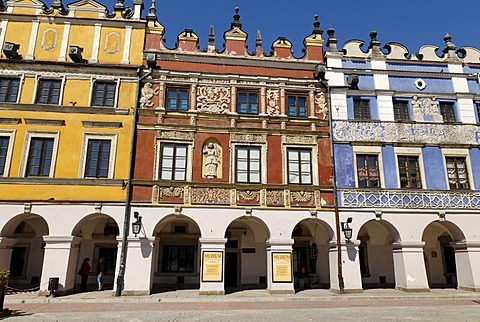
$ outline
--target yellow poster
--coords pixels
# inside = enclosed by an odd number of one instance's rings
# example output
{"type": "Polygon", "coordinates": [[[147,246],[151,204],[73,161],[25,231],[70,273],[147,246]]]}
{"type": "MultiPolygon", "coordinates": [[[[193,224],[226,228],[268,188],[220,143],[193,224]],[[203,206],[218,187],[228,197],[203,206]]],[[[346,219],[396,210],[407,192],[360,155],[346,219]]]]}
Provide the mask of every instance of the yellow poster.
{"type": "Polygon", "coordinates": [[[202,282],[222,282],[223,278],[223,252],[209,252],[205,251],[203,254],[202,277],[202,282]]]}
{"type": "Polygon", "coordinates": [[[284,282],[291,283],[292,281],[291,253],[285,252],[280,253],[272,253],[272,268],[273,282],[284,282]]]}

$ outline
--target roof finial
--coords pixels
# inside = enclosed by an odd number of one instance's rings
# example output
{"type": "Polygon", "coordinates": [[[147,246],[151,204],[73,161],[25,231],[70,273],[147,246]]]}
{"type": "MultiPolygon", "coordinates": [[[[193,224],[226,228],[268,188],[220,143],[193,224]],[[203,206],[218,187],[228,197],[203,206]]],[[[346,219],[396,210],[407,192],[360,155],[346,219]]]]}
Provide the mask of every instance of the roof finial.
{"type": "Polygon", "coordinates": [[[446,33],[443,39],[445,43],[445,46],[443,50],[443,53],[447,53],[450,51],[454,51],[456,50],[456,46],[451,42],[452,38],[452,36],[448,33],[446,33]]]}
{"type": "Polygon", "coordinates": [[[210,25],[209,30],[208,40],[208,44],[209,46],[213,45],[214,47],[215,43],[215,38],[214,29],[213,25],[210,25]]]}
{"type": "Polygon", "coordinates": [[[314,17],[314,22],[313,24],[314,28],[312,34],[318,34],[322,35],[323,33],[323,29],[320,28],[320,23],[318,19],[319,19],[319,17],[317,13],[314,17]]]}
{"type": "Polygon", "coordinates": [[[238,27],[240,30],[242,27],[242,23],[240,21],[240,16],[238,12],[239,12],[239,7],[236,7],[235,10],[235,14],[233,15],[233,19],[234,19],[232,23],[231,24],[231,29],[235,28],[233,27],[238,27]]]}
{"type": "Polygon", "coordinates": [[[262,46],[262,39],[261,35],[260,30],[257,30],[256,39],[256,46],[257,48],[261,48],[262,46]]]}
{"type": "Polygon", "coordinates": [[[338,52],[338,50],[337,45],[338,41],[335,37],[335,30],[333,27],[329,27],[327,30],[328,39],[327,42],[326,46],[328,47],[328,52],[338,52]]]}
{"type": "Polygon", "coordinates": [[[380,47],[381,43],[380,42],[377,38],[377,31],[374,29],[372,29],[369,34],[369,35],[371,39],[368,49],[372,49],[372,55],[380,57],[382,53],[380,47]]]}
{"type": "Polygon", "coordinates": [[[117,1],[114,6],[114,9],[117,10],[123,10],[125,8],[124,5],[124,0],[117,0],[117,1]]]}
{"type": "Polygon", "coordinates": [[[147,20],[150,16],[150,18],[155,18],[156,20],[156,11],[157,11],[155,6],[156,4],[156,0],[151,0],[151,5],[149,9],[148,15],[147,16],[147,20]]]}

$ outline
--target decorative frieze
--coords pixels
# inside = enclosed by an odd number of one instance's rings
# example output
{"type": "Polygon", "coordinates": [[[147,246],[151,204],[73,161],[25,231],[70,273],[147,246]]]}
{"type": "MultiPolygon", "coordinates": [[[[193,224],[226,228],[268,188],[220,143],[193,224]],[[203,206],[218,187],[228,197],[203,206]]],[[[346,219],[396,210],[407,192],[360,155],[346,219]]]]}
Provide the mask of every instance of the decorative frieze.
{"type": "Polygon", "coordinates": [[[328,108],[325,96],[325,93],[321,92],[315,94],[314,99],[316,110],[314,111],[318,114],[322,115],[322,119],[324,120],[328,118],[328,108]]]}
{"type": "Polygon", "coordinates": [[[218,205],[222,204],[226,205],[230,204],[230,189],[216,188],[191,188],[191,203],[194,204],[218,204],[218,205]]]}
{"type": "Polygon", "coordinates": [[[357,190],[341,190],[340,206],[350,208],[389,208],[412,209],[480,209],[480,192],[460,192],[438,191],[427,191],[383,190],[379,191],[357,190]]]}
{"type": "Polygon", "coordinates": [[[174,140],[189,141],[193,141],[194,139],[195,133],[193,132],[172,131],[165,130],[161,130],[157,131],[157,138],[161,139],[174,140]]]}
{"type": "Polygon", "coordinates": [[[202,112],[213,113],[226,113],[229,111],[230,101],[230,88],[226,87],[206,86],[198,86],[197,89],[197,97],[196,106],[197,110],[202,112]]]}
{"type": "Polygon", "coordinates": [[[266,92],[266,96],[267,104],[266,114],[267,114],[271,116],[276,116],[280,115],[279,100],[280,92],[281,91],[277,90],[268,89],[266,92]]]}
{"type": "Polygon", "coordinates": [[[152,100],[155,95],[156,97],[159,93],[159,87],[154,88],[152,83],[145,83],[141,91],[142,96],[140,99],[140,107],[143,108],[150,107],[154,107],[154,104],[152,100]]]}
{"type": "Polygon", "coordinates": [[[246,143],[266,143],[267,141],[267,136],[263,134],[248,134],[232,133],[230,137],[231,142],[246,143]]]}
{"type": "Polygon", "coordinates": [[[282,190],[267,190],[266,193],[266,205],[269,206],[284,206],[285,200],[284,195],[284,191],[282,190]]]}
{"type": "Polygon", "coordinates": [[[333,124],[333,136],[335,141],[350,142],[359,142],[363,141],[372,142],[403,142],[429,144],[457,144],[462,141],[462,144],[471,144],[476,145],[480,143],[480,127],[476,125],[466,124],[457,125],[432,123],[405,123],[383,122],[365,122],[343,121],[335,121],[333,124]]]}
{"type": "Polygon", "coordinates": [[[282,138],[283,144],[308,145],[315,145],[316,143],[316,138],[313,136],[283,136],[282,138]]]}

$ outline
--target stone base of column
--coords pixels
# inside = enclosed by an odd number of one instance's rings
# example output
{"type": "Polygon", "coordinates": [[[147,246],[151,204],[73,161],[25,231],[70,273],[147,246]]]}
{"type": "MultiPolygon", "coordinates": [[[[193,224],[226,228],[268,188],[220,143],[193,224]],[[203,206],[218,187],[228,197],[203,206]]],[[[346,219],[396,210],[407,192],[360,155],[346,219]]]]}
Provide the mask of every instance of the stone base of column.
{"type": "Polygon", "coordinates": [[[199,293],[199,295],[225,295],[225,291],[223,290],[200,290],[199,293]]]}
{"type": "Polygon", "coordinates": [[[282,290],[270,289],[268,290],[267,288],[267,292],[270,294],[276,294],[291,295],[295,294],[295,291],[293,290],[282,290]]]}
{"type": "Polygon", "coordinates": [[[141,296],[150,295],[150,291],[146,290],[123,290],[121,293],[122,296],[141,296]]]}
{"type": "Polygon", "coordinates": [[[430,292],[430,289],[428,288],[416,288],[398,287],[398,286],[394,289],[401,291],[409,293],[415,293],[426,292],[430,292]]]}
{"type": "MultiPolygon", "coordinates": [[[[362,289],[344,289],[343,294],[357,294],[362,293],[365,291],[362,289]]],[[[330,288],[329,291],[336,294],[340,294],[340,290],[338,289],[336,289],[330,288]]]]}
{"type": "Polygon", "coordinates": [[[480,292],[480,288],[478,287],[472,287],[462,286],[458,286],[457,289],[458,290],[474,292],[480,292]]]}

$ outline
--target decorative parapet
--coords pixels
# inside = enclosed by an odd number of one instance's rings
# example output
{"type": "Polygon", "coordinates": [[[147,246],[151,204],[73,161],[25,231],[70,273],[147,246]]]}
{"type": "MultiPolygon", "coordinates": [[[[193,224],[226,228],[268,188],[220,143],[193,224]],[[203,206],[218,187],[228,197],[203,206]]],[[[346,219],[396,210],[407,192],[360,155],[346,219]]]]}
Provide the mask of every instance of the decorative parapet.
{"type": "Polygon", "coordinates": [[[460,192],[438,191],[423,191],[415,190],[411,191],[401,190],[379,190],[375,191],[363,190],[340,190],[340,206],[348,208],[389,208],[412,209],[480,209],[480,192],[460,192]]]}
{"type": "Polygon", "coordinates": [[[480,144],[480,127],[472,124],[455,124],[421,123],[371,122],[344,121],[335,121],[333,124],[333,135],[334,141],[341,142],[403,142],[429,144],[459,144],[457,143],[477,145],[480,144]]]}

